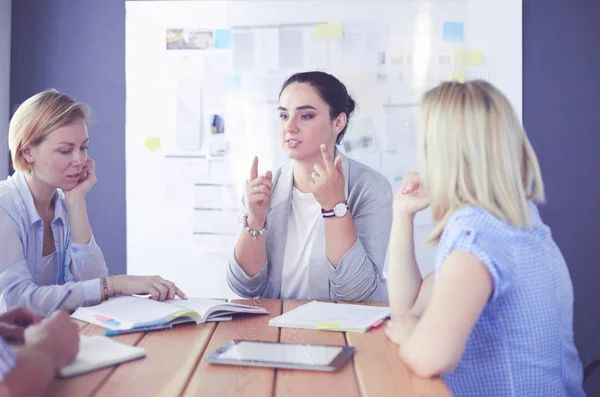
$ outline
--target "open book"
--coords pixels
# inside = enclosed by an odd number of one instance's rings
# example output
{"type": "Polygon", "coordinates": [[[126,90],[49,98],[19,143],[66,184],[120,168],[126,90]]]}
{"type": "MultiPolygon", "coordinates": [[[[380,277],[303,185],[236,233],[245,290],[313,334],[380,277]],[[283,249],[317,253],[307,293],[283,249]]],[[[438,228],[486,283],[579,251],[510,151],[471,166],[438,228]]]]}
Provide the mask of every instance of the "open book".
{"type": "Polygon", "coordinates": [[[59,377],[71,377],[89,372],[110,366],[145,357],[145,349],[140,347],[136,347],[120,343],[112,339],[102,336],[84,336],[80,336],[79,351],[73,362],[59,369],[59,377]]]}
{"type": "Polygon", "coordinates": [[[273,318],[269,322],[269,326],[335,331],[365,332],[371,328],[376,327],[381,324],[384,320],[390,316],[390,308],[352,304],[342,304],[311,301],[311,302],[296,308],[281,315],[273,318]]]}
{"type": "Polygon", "coordinates": [[[141,297],[129,296],[119,296],[95,306],[78,308],[70,317],[114,330],[130,330],[130,329],[151,327],[163,324],[202,323],[209,321],[219,321],[237,313],[260,314],[268,314],[267,310],[261,307],[238,304],[203,298],[191,298],[187,300],[175,299],[162,302],[141,297]]]}

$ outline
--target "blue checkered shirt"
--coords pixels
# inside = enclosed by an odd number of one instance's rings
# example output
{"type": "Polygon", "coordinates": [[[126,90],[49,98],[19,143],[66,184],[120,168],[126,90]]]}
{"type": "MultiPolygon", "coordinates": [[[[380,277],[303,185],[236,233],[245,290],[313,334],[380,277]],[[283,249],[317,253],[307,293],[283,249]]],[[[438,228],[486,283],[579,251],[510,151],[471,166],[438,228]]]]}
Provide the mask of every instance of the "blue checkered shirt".
{"type": "Polygon", "coordinates": [[[536,206],[530,202],[532,228],[518,229],[498,219],[483,209],[471,207],[463,208],[452,215],[441,236],[435,270],[436,278],[445,259],[452,250],[459,250],[475,254],[488,270],[493,280],[493,293],[469,336],[464,353],[456,369],[442,378],[456,397],[561,396],[585,396],[582,386],[582,366],[573,339],[573,288],[565,260],[552,238],[550,230],[541,220],[536,206]]]}

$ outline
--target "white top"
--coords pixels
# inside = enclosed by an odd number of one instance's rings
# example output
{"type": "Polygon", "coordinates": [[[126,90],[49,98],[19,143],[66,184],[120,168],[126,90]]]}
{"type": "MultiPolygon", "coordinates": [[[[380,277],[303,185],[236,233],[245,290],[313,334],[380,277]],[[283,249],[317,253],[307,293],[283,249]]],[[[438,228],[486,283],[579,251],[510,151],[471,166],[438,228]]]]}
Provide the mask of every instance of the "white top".
{"type": "Polygon", "coordinates": [[[321,218],[321,206],[312,193],[304,193],[293,187],[291,207],[283,265],[282,274],[281,299],[309,299],[308,271],[309,267],[309,261],[317,229],[317,225],[321,218]]]}
{"type": "Polygon", "coordinates": [[[41,268],[39,272],[39,276],[38,285],[42,286],[53,285],[57,284],[57,267],[56,250],[52,254],[42,257],[41,268]]]}

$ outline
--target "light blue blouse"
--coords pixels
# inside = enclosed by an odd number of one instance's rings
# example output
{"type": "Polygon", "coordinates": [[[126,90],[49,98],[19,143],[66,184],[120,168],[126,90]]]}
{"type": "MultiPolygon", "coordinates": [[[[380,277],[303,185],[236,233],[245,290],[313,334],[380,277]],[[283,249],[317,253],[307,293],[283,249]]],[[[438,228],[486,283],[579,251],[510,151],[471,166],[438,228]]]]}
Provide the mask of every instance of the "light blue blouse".
{"type": "Polygon", "coordinates": [[[437,278],[448,254],[454,250],[472,252],[486,266],[493,280],[493,292],[482,314],[472,330],[457,368],[443,378],[455,397],[473,396],[500,397],[516,396],[573,397],[585,396],[582,386],[582,365],[574,343],[573,330],[573,288],[566,263],[547,226],[541,220],[536,206],[531,203],[532,227],[525,229],[518,229],[502,221],[481,208],[467,207],[454,213],[445,227],[440,241],[435,273],[437,278]]]}
{"type": "Polygon", "coordinates": [[[0,313],[16,306],[23,305],[42,315],[46,315],[70,288],[72,292],[61,308],[67,310],[73,310],[80,306],[98,304],[101,299],[101,288],[99,278],[107,276],[108,272],[103,255],[93,236],[87,244],[76,244],[71,241],[69,219],[63,191],[58,190],[54,198],[55,206],[54,218],[51,223],[55,246],[56,258],[53,262],[56,267],[56,281],[50,285],[43,285],[42,276],[46,272],[42,270],[43,234],[44,224],[36,210],[31,192],[23,174],[18,172],[0,184],[0,313]]]}

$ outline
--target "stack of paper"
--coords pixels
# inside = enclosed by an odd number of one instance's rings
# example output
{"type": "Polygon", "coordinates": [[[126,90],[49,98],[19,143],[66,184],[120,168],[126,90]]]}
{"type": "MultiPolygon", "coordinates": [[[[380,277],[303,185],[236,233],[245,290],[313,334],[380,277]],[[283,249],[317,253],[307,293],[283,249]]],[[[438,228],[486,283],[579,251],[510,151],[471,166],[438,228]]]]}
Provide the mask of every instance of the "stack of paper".
{"type": "Polygon", "coordinates": [[[390,307],[385,307],[367,306],[361,305],[341,304],[313,301],[270,320],[268,325],[278,327],[297,328],[323,330],[338,331],[364,332],[371,328],[381,324],[381,322],[390,316],[390,307]]]}

